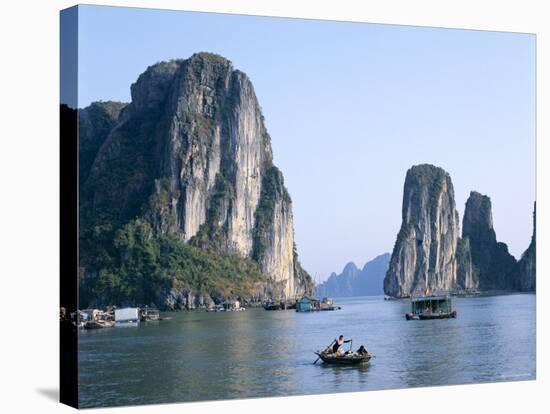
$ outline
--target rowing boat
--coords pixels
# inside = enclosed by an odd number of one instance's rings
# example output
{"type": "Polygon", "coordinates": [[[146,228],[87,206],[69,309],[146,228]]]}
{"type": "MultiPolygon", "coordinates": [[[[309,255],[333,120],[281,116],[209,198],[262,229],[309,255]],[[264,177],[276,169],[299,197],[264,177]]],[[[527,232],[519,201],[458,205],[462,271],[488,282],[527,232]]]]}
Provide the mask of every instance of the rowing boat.
{"type": "Polygon", "coordinates": [[[350,352],[343,354],[336,354],[328,352],[314,352],[324,363],[331,364],[340,364],[344,365],[365,363],[369,362],[372,357],[372,355],[368,353],[361,354],[350,352]]]}

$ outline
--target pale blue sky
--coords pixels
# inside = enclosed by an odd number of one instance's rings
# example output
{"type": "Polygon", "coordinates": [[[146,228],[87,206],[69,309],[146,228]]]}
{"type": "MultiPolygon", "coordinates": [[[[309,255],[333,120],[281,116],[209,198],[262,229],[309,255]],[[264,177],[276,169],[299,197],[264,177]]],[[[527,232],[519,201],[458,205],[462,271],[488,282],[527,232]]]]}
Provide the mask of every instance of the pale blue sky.
{"type": "Polygon", "coordinates": [[[535,196],[535,35],[258,17],[106,7],[81,6],[79,16],[79,107],[96,100],[130,100],[130,85],[149,65],[165,59],[186,58],[199,50],[217,53],[229,59],[252,80],[271,135],[275,161],[283,173],[293,200],[296,242],[303,266],[317,278],[324,279],[333,271],[340,271],[347,261],[354,261],[360,266],[377,255],[392,250],[401,220],[402,190],[407,169],[417,163],[433,163],[451,173],[460,217],[471,189],[491,196],[497,238],[506,243],[517,258],[528,246],[532,231],[532,213],[535,196]]]}

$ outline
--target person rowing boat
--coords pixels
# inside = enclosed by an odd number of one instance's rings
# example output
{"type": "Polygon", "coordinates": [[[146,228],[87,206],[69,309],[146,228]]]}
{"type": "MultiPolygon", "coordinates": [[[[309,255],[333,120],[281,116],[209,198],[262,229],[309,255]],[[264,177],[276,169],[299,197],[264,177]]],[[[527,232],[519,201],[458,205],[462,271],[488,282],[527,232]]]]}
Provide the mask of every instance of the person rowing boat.
{"type": "Polygon", "coordinates": [[[334,343],[332,347],[332,351],[335,355],[337,353],[339,349],[344,343],[348,343],[352,341],[352,339],[345,340],[343,335],[340,335],[336,340],[335,338],[334,343]]]}
{"type": "Polygon", "coordinates": [[[352,351],[352,339],[345,339],[343,335],[341,335],[336,339],[335,339],[322,351],[317,351],[313,353],[319,357],[314,361],[314,365],[320,358],[324,362],[330,364],[353,364],[368,363],[374,356],[368,352],[364,345],[361,345],[356,352],[352,351]],[[340,347],[346,343],[350,343],[350,349],[346,352],[341,352],[340,347]]]}

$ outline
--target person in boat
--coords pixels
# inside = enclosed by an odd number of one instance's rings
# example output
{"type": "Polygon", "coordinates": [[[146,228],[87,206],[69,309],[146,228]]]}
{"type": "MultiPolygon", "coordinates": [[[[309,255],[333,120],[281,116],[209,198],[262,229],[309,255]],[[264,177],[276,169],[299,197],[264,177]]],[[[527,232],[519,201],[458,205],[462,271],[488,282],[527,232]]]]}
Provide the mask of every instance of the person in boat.
{"type": "Polygon", "coordinates": [[[335,354],[337,353],[339,349],[344,343],[348,343],[351,342],[352,339],[345,340],[343,335],[340,335],[336,340],[335,338],[334,344],[332,348],[332,352],[335,354]]]}
{"type": "Polygon", "coordinates": [[[369,354],[368,353],[368,352],[364,346],[362,344],[358,350],[357,349],[357,354],[361,355],[361,356],[369,354]]]}

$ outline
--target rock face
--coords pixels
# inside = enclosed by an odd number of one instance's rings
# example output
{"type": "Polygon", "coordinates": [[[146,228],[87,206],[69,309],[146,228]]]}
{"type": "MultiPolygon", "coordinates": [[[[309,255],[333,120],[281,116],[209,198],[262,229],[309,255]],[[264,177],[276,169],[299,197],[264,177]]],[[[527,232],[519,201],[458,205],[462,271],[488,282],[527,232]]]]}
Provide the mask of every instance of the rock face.
{"type": "Polygon", "coordinates": [[[321,297],[338,297],[383,295],[383,280],[388,267],[390,257],[390,253],[385,253],[366,263],[362,269],[358,269],[353,262],[348,263],[344,268],[341,274],[332,273],[328,279],[320,285],[316,287],[316,296],[321,297]]]}
{"type": "Polygon", "coordinates": [[[457,284],[455,290],[456,293],[466,293],[477,292],[479,287],[479,273],[473,264],[470,244],[468,239],[458,239],[456,255],[457,261],[457,284]]]}
{"type": "Polygon", "coordinates": [[[127,104],[119,102],[105,101],[107,102],[95,102],[83,109],[78,111],[79,145],[79,181],[81,185],[86,181],[91,167],[97,153],[118,120],[120,113],[127,104]]]}
{"type": "Polygon", "coordinates": [[[426,288],[433,292],[442,291],[449,292],[472,289],[474,280],[468,260],[467,244],[459,246],[459,217],[455,205],[453,184],[449,175],[442,169],[432,165],[425,164],[414,166],[408,170],[405,180],[402,213],[402,225],[398,234],[384,282],[384,293],[394,297],[404,297],[423,293],[426,288]],[[461,269],[458,270],[457,253],[460,254],[461,269]]]}
{"type": "Polygon", "coordinates": [[[532,292],[536,291],[536,203],[533,214],[533,233],[531,242],[528,248],[523,254],[519,262],[519,290],[522,291],[532,292]]]}
{"type": "Polygon", "coordinates": [[[517,290],[519,270],[516,260],[508,251],[507,245],[497,241],[493,225],[491,201],[488,196],[472,191],[467,201],[464,215],[462,236],[469,241],[473,265],[477,271],[479,279],[479,287],[481,291],[504,290],[517,290]]]}
{"type": "Polygon", "coordinates": [[[131,87],[132,102],[127,106],[97,152],[86,183],[85,195],[95,211],[114,210],[118,220],[123,222],[136,216],[146,216],[158,234],[167,235],[203,248],[207,248],[256,261],[269,281],[265,291],[274,297],[290,299],[312,291],[311,279],[299,264],[294,243],[292,202],[284,186],[283,175],[273,164],[271,143],[251,81],[244,73],[234,69],[231,62],[218,55],[199,53],[188,59],[159,63],[148,68],[131,87]]]}
{"type": "Polygon", "coordinates": [[[204,295],[197,295],[194,289],[186,286],[180,286],[176,287],[173,287],[167,292],[163,296],[161,300],[164,309],[172,311],[187,309],[185,310],[189,310],[203,308],[209,308],[215,305],[215,301],[208,294],[204,295]]]}

